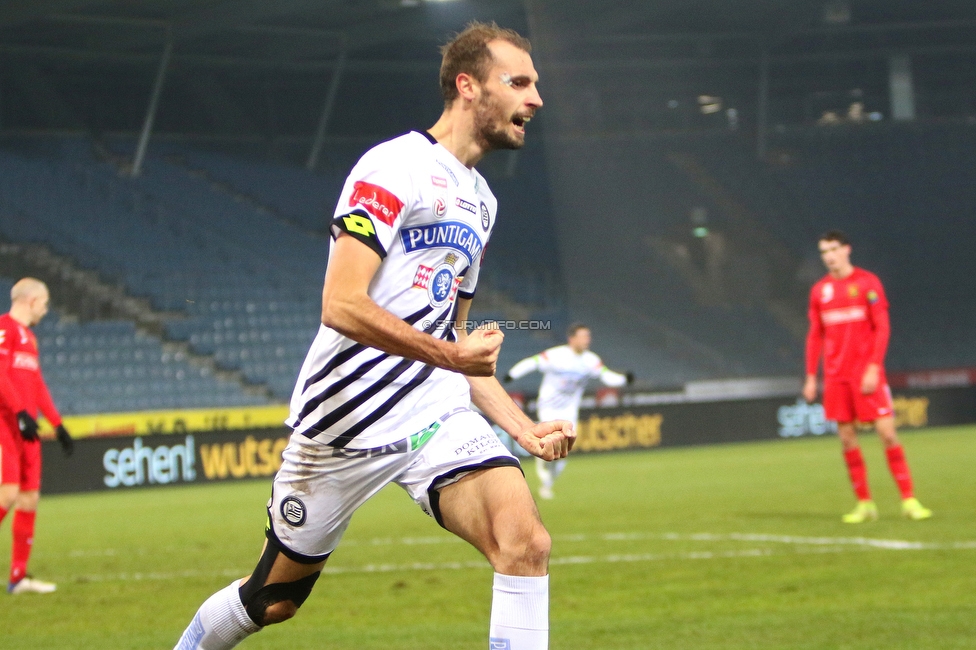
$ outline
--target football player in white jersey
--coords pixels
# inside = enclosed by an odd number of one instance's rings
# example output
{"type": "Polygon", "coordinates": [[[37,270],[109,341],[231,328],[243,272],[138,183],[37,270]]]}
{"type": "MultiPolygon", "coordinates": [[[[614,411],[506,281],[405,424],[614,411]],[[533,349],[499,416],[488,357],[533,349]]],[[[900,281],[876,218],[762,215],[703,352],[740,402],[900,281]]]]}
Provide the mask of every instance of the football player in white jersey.
{"type": "Polygon", "coordinates": [[[516,32],[474,22],[442,49],[441,87],[446,107],[439,121],[425,133],[413,132],[379,145],[365,154],[349,175],[332,222],[333,241],[323,293],[322,323],[300,372],[287,422],[294,431],[273,484],[264,551],[253,573],[214,594],[200,608],[176,646],[178,650],[224,650],[266,626],[292,618],[308,596],[328,557],[338,544],[355,510],[385,485],[397,482],[436,522],[481,550],[495,570],[488,646],[513,650],[542,650],[548,647],[548,558],[551,544],[519,465],[472,403],[531,453],[548,461],[566,457],[576,436],[568,420],[534,424],[509,397],[494,375],[503,332],[486,328],[468,332],[454,323],[466,324],[484,249],[496,216],[496,201],[474,165],[489,151],[522,147],[526,124],[542,104],[528,42],[516,32]]]}
{"type": "MultiPolygon", "coordinates": [[[[598,355],[589,350],[592,338],[590,328],[579,322],[571,324],[567,331],[567,344],[551,348],[516,363],[504,377],[506,383],[535,371],[544,373],[537,400],[537,413],[540,421],[563,420],[571,422],[575,429],[578,419],[579,407],[584,390],[589,379],[598,378],[608,386],[618,387],[633,382],[633,375],[629,372],[623,374],[612,371],[606,367],[598,355]]],[[[553,483],[565,467],[566,459],[560,459],[548,462],[536,456],[536,469],[540,480],[539,497],[546,499],[553,499],[553,483]]]]}

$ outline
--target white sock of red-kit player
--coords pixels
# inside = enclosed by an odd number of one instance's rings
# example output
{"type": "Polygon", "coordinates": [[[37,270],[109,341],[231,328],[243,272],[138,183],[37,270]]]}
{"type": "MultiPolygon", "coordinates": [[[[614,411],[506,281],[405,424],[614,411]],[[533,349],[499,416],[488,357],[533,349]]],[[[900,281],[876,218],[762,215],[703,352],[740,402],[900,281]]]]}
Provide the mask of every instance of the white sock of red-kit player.
{"type": "Polygon", "coordinates": [[[248,636],[263,629],[253,622],[247,613],[240,599],[239,590],[239,580],[235,580],[231,585],[215,593],[203,603],[173,650],[230,650],[248,636]]]}
{"type": "Polygon", "coordinates": [[[549,631],[549,575],[538,577],[512,576],[494,573],[493,594],[489,635],[489,650],[547,650],[549,631]]]}

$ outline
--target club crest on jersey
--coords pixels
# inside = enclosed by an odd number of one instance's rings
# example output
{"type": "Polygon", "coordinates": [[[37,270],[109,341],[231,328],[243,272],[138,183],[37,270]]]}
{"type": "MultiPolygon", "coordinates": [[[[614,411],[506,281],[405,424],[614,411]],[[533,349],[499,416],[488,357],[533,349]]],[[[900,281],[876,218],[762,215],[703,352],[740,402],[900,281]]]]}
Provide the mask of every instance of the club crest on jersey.
{"type": "Polygon", "coordinates": [[[434,268],[419,264],[412,287],[427,290],[429,302],[432,307],[440,307],[449,302],[453,301],[462,278],[457,276],[452,262],[446,261],[434,268]]]}
{"type": "Polygon", "coordinates": [[[858,286],[854,284],[850,284],[847,288],[848,297],[853,298],[857,298],[859,294],[858,286]]]}
{"type": "Polygon", "coordinates": [[[821,295],[820,299],[822,303],[826,303],[831,301],[834,297],[834,287],[832,283],[827,283],[822,286],[821,295]]]}
{"type": "Polygon", "coordinates": [[[360,206],[385,224],[392,226],[395,220],[400,213],[404,205],[396,196],[384,188],[365,181],[355,181],[353,192],[349,200],[349,207],[360,206]]]}
{"type": "Polygon", "coordinates": [[[307,515],[307,511],[304,503],[296,497],[292,496],[288,496],[280,503],[280,511],[284,519],[293,526],[300,527],[305,523],[307,515]]]}
{"type": "Polygon", "coordinates": [[[466,258],[470,265],[482,252],[484,245],[477,233],[468,225],[460,222],[452,221],[447,221],[442,223],[432,223],[402,228],[399,233],[401,243],[406,254],[412,253],[433,248],[446,248],[456,251],[466,258]]]}
{"type": "Polygon", "coordinates": [[[481,223],[484,231],[487,232],[489,228],[490,224],[490,214],[486,205],[483,201],[480,203],[481,223]]]}

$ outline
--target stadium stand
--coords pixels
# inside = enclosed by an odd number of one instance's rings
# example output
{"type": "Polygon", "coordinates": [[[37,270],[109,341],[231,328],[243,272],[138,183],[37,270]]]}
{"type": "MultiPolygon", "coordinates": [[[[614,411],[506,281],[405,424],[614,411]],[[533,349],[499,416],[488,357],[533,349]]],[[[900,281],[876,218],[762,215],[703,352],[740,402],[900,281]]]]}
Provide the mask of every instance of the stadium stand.
{"type": "MultiPolygon", "coordinates": [[[[508,209],[491,244],[473,317],[478,320],[534,320],[547,325],[532,331],[508,330],[499,368],[561,342],[569,320],[585,319],[595,331],[594,347],[612,367],[636,370],[646,386],[670,386],[709,376],[796,374],[799,368],[806,287],[822,273],[811,242],[827,226],[847,229],[856,242],[856,261],[878,272],[886,282],[895,309],[889,367],[903,369],[975,363],[976,310],[966,298],[972,282],[965,260],[965,243],[976,234],[966,206],[976,205],[972,167],[966,163],[976,135],[970,126],[906,127],[859,125],[830,129],[804,129],[776,134],[769,158],[761,162],[740,134],[716,132],[672,135],[642,154],[641,164],[648,172],[642,192],[655,206],[652,226],[639,214],[616,214],[627,232],[641,232],[653,251],[641,259],[644,281],[640,297],[624,297],[604,278],[575,279],[588,288],[589,304],[569,303],[555,259],[559,258],[544,188],[518,179],[537,176],[544,167],[539,151],[488,168],[491,184],[508,209]],[[709,252],[692,233],[689,206],[702,206],[709,231],[725,237],[729,251],[718,292],[703,284],[709,252]],[[933,232],[918,215],[935,213],[952,227],[933,232]],[[949,323],[935,315],[947,310],[959,315],[949,323]],[[920,264],[936,273],[914,274],[920,264]],[[749,267],[749,254],[763,263],[749,267]],[[879,214],[888,226],[877,229],[879,214]]],[[[318,301],[328,248],[322,224],[342,180],[337,177],[169,143],[147,159],[143,174],[136,179],[120,176],[117,160],[84,137],[21,138],[0,148],[0,234],[9,241],[38,242],[142,296],[166,317],[161,339],[137,333],[132,323],[75,323],[69,318],[52,318],[41,326],[42,341],[58,353],[45,362],[51,381],[73,412],[166,405],[258,403],[266,399],[243,390],[251,384],[266,387],[271,399],[285,401],[318,323],[318,301]],[[162,369],[111,370],[109,359],[135,359],[137,351],[162,369]],[[134,372],[143,378],[120,389],[96,389],[91,377],[113,381],[134,372]],[[214,371],[239,372],[240,381],[219,382],[214,371]],[[204,357],[210,365],[190,365],[180,354],[204,357]],[[164,350],[166,340],[184,344],[183,353],[164,350]]],[[[534,390],[538,378],[528,377],[516,389],[534,390]]],[[[114,144],[118,153],[132,143],[114,144]]]]}
{"type": "MultiPolygon", "coordinates": [[[[109,370],[113,361],[127,367],[133,360],[166,363],[184,361],[185,352],[169,353],[160,347],[165,340],[186,343],[189,354],[207,357],[218,370],[239,371],[245,383],[265,386],[274,400],[287,400],[319,319],[319,301],[328,240],[315,232],[308,212],[284,214],[288,206],[265,209],[243,199],[237,187],[276,187],[277,179],[289,178],[282,191],[260,196],[267,203],[308,179],[305,170],[249,164],[222,156],[169,146],[147,161],[143,174],[135,179],[121,177],[110,153],[97,156],[91,141],[81,138],[26,139],[0,151],[0,234],[12,242],[41,243],[150,301],[165,316],[162,340],[137,334],[131,322],[128,336],[105,336],[126,324],[93,322],[80,325],[53,318],[41,328],[57,328],[49,380],[65,396],[71,412],[205,405],[230,405],[265,401],[219,383],[203,385],[208,369],[109,370]],[[95,398],[89,383],[97,370],[80,370],[87,364],[103,364],[96,374],[110,383],[102,392],[119,399],[95,398]],[[143,378],[112,389],[111,380],[131,378],[133,371],[143,378]],[[234,175],[235,185],[214,181],[222,172],[234,175]],[[124,351],[130,344],[142,350],[137,354],[124,351]]],[[[561,333],[568,319],[559,301],[558,280],[523,263],[484,280],[514,295],[503,300],[501,313],[474,315],[480,319],[517,317],[553,321],[561,333]],[[526,303],[548,311],[533,313],[526,303]]],[[[512,332],[505,353],[512,361],[560,341],[536,332],[512,332]]],[[[323,198],[337,186],[327,179],[319,185],[323,198]]],[[[534,259],[518,249],[503,256],[509,259],[534,259]]]]}
{"type": "MultiPolygon", "coordinates": [[[[754,220],[788,255],[781,287],[795,293],[795,311],[805,308],[805,289],[824,273],[814,247],[817,236],[829,229],[840,228],[852,236],[855,263],[875,271],[885,283],[892,306],[893,335],[887,360],[891,369],[935,368],[976,363],[976,308],[972,306],[973,276],[966,244],[976,233],[971,211],[976,204],[976,180],[971,161],[976,132],[969,124],[907,125],[877,124],[851,124],[833,127],[794,129],[778,133],[771,139],[772,150],[765,161],[758,160],[753,149],[738,136],[722,133],[685,139],[676,149],[700,162],[717,183],[735,197],[754,220]],[[937,216],[941,227],[933,229],[930,219],[937,216]],[[948,313],[955,315],[949,320],[939,315],[948,313]]],[[[728,228],[730,224],[719,222],[717,228],[728,228]]],[[[773,332],[767,325],[758,331],[773,332]]],[[[714,209],[722,217],[722,205],[714,209]]]]}
{"type": "MultiPolygon", "coordinates": [[[[37,335],[43,371],[59,410],[66,415],[125,411],[204,407],[227,407],[266,404],[269,400],[263,396],[244,392],[240,384],[217,377],[206,365],[192,363],[185,352],[166,346],[157,338],[138,332],[132,322],[120,321],[75,322],[52,310],[34,330],[37,335]]],[[[0,294],[8,296],[15,280],[0,277],[0,294]]]]}

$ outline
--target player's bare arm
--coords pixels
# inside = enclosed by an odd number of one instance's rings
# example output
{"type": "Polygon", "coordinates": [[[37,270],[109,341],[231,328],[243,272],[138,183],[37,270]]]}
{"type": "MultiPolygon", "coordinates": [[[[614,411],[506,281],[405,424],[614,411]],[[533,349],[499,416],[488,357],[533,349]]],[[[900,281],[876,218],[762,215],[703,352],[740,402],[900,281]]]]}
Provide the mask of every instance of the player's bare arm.
{"type": "Polygon", "coordinates": [[[874,393],[878,388],[880,380],[880,366],[874,362],[867,365],[867,366],[863,375],[860,389],[861,389],[862,394],[869,395],[874,393]]]}
{"type": "Polygon", "coordinates": [[[818,391],[817,374],[823,347],[823,328],[820,317],[819,308],[815,295],[815,288],[811,292],[808,311],[808,321],[809,325],[805,348],[806,373],[802,390],[802,396],[807,403],[812,403],[816,400],[818,391]]]}
{"type": "Polygon", "coordinates": [[[806,402],[812,403],[816,400],[818,391],[817,382],[817,375],[806,375],[802,391],[802,395],[806,402]]]}
{"type": "Polygon", "coordinates": [[[474,376],[493,376],[501,339],[501,332],[479,334],[462,343],[446,342],[415,329],[375,303],[368,295],[368,288],[382,261],[374,251],[354,238],[343,233],[333,242],[334,250],[327,270],[323,292],[322,320],[323,324],[360,343],[394,355],[420,361],[442,368],[474,376]]]}
{"type": "MultiPolygon", "coordinates": [[[[528,452],[545,460],[553,460],[566,457],[575,442],[576,434],[571,423],[563,420],[539,423],[533,422],[511,398],[495,377],[472,377],[467,377],[471,390],[472,402],[490,419],[497,424],[528,452]]],[[[460,327],[457,331],[458,340],[463,344],[485,331],[499,331],[494,329],[479,329],[469,333],[460,327]]],[[[458,321],[467,322],[471,303],[471,299],[459,299],[458,321]]]]}

